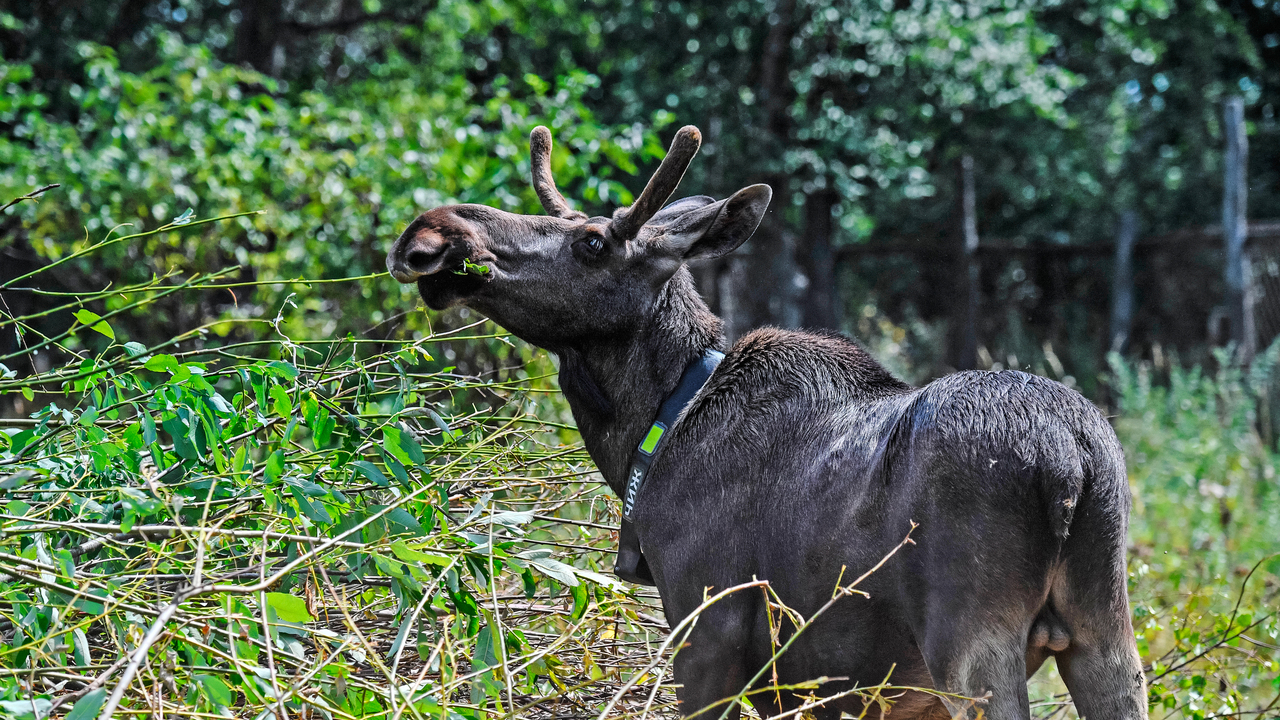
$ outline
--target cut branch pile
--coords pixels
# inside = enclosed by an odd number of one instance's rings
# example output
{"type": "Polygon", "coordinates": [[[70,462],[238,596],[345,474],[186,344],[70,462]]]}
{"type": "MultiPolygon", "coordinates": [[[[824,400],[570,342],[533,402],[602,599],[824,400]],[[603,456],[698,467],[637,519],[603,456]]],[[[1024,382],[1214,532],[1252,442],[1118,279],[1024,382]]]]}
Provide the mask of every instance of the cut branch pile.
{"type": "MultiPolygon", "coordinates": [[[[618,685],[649,664],[663,628],[652,598],[602,574],[618,511],[568,425],[539,420],[532,411],[564,415],[545,379],[518,372],[505,379],[466,377],[436,361],[432,352],[441,342],[492,341],[499,336],[473,325],[414,341],[296,340],[283,334],[284,314],[265,324],[275,339],[218,343],[229,323],[212,323],[156,348],[116,341],[111,311],[97,314],[84,307],[92,301],[136,313],[172,291],[195,294],[228,287],[220,275],[167,278],[70,298],[59,308],[77,319],[60,337],[35,336],[27,317],[1,316],[0,331],[19,333],[24,347],[4,360],[0,393],[45,404],[28,418],[0,419],[0,685],[0,713],[14,718],[72,711],[77,718],[133,714],[363,717],[589,716],[612,698],[618,685]],[[38,351],[75,359],[63,367],[35,372],[38,351]]],[[[4,292],[35,291],[36,277],[10,282],[4,292]]],[[[620,700],[645,704],[652,679],[620,700]]],[[[673,698],[663,691],[653,709],[668,710],[673,698]]],[[[179,222],[152,232],[180,230],[179,222]]]]}

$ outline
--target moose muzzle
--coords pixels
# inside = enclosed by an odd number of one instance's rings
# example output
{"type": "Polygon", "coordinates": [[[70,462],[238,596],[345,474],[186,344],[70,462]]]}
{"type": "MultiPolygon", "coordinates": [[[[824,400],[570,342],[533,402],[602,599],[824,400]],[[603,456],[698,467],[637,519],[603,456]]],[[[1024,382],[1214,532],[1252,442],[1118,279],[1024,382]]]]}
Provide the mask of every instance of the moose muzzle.
{"type": "Polygon", "coordinates": [[[465,250],[460,253],[452,252],[456,245],[445,238],[438,228],[420,225],[423,218],[418,218],[397,240],[387,258],[387,267],[393,278],[402,283],[411,283],[445,269],[449,263],[460,264],[465,250]],[[455,254],[459,254],[458,258],[451,258],[455,254]]]}

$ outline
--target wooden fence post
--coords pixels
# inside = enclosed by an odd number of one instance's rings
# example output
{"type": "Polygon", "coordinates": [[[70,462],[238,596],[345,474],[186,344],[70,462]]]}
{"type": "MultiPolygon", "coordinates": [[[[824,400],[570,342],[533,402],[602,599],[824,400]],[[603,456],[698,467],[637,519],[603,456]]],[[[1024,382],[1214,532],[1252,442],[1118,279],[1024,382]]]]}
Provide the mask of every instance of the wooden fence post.
{"type": "Polygon", "coordinates": [[[1134,313],[1134,283],[1132,261],[1134,247],[1137,238],[1138,222],[1137,212],[1128,208],[1121,213],[1117,236],[1113,274],[1113,289],[1110,325],[1110,335],[1109,352],[1123,353],[1127,347],[1134,313]]]}
{"type": "Polygon", "coordinates": [[[977,365],[977,327],[980,296],[980,274],[977,256],[979,241],[976,224],[976,194],[974,180],[974,161],[972,155],[963,155],[961,162],[962,188],[963,253],[965,293],[963,326],[957,367],[962,370],[974,369],[977,365]]]}
{"type": "Polygon", "coordinates": [[[1248,144],[1243,113],[1243,99],[1236,95],[1227,99],[1224,105],[1224,134],[1226,142],[1224,161],[1223,228],[1226,254],[1225,276],[1228,310],[1231,323],[1231,337],[1237,348],[1237,356],[1242,363],[1250,363],[1256,351],[1256,330],[1253,313],[1253,296],[1248,253],[1245,248],[1248,233],[1247,218],[1247,162],[1248,144]]]}

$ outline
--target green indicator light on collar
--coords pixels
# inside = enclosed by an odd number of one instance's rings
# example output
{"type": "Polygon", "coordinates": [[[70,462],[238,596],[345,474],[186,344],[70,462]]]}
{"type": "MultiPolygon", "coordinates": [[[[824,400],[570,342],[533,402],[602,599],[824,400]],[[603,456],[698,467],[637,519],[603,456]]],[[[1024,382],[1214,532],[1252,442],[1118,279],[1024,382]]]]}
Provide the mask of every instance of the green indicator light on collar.
{"type": "Polygon", "coordinates": [[[639,449],[646,454],[652,454],[666,429],[660,424],[655,423],[650,429],[639,449]]]}

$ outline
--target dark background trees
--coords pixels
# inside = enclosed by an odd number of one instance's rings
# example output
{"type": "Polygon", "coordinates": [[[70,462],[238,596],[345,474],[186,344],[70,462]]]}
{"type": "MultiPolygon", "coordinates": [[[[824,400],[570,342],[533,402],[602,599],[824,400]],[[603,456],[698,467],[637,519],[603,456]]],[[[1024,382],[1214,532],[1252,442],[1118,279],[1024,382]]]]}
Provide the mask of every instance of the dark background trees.
{"type": "MultiPolygon", "coordinates": [[[[562,136],[567,190],[593,209],[608,210],[639,188],[633,157],[650,164],[675,126],[694,122],[707,142],[681,192],[722,195],[751,182],[770,182],[778,199],[768,221],[740,253],[698,270],[702,290],[735,334],[762,323],[834,327],[860,336],[899,370],[919,378],[964,365],[1023,367],[1072,378],[1089,390],[1111,345],[1112,248],[1126,210],[1137,220],[1133,323],[1124,348],[1135,355],[1174,350],[1195,361],[1222,342],[1222,255],[1212,240],[1160,252],[1142,250],[1144,239],[1221,222],[1223,98],[1243,96],[1251,143],[1249,213],[1255,220],[1279,217],[1276,115],[1280,6],[1256,2],[880,2],[828,0],[701,2],[486,3],[295,0],[204,2],[117,0],[97,3],[14,3],[4,10],[0,46],[5,62],[6,190],[11,194],[81,169],[80,180],[20,215],[22,224],[53,222],[99,234],[118,221],[150,222],[191,205],[201,213],[264,207],[272,213],[244,224],[243,236],[154,255],[132,270],[163,271],[165,262],[214,263],[266,252],[272,259],[248,264],[247,273],[378,270],[378,252],[423,203],[504,197],[509,207],[531,209],[520,138],[532,122],[552,121],[562,136]],[[961,161],[972,156],[978,250],[975,336],[966,352],[961,161]],[[111,124],[133,113],[140,117],[134,135],[111,124]],[[220,174],[203,166],[212,157],[228,165],[220,174]],[[493,161],[475,165],[475,149],[490,153],[493,161]]],[[[19,242],[6,251],[15,263],[50,253],[19,242]]],[[[1261,323],[1262,342],[1280,330],[1261,323]]],[[[97,267],[98,276],[131,269],[97,267]]],[[[213,299],[206,315],[226,309],[213,299]]]]}

